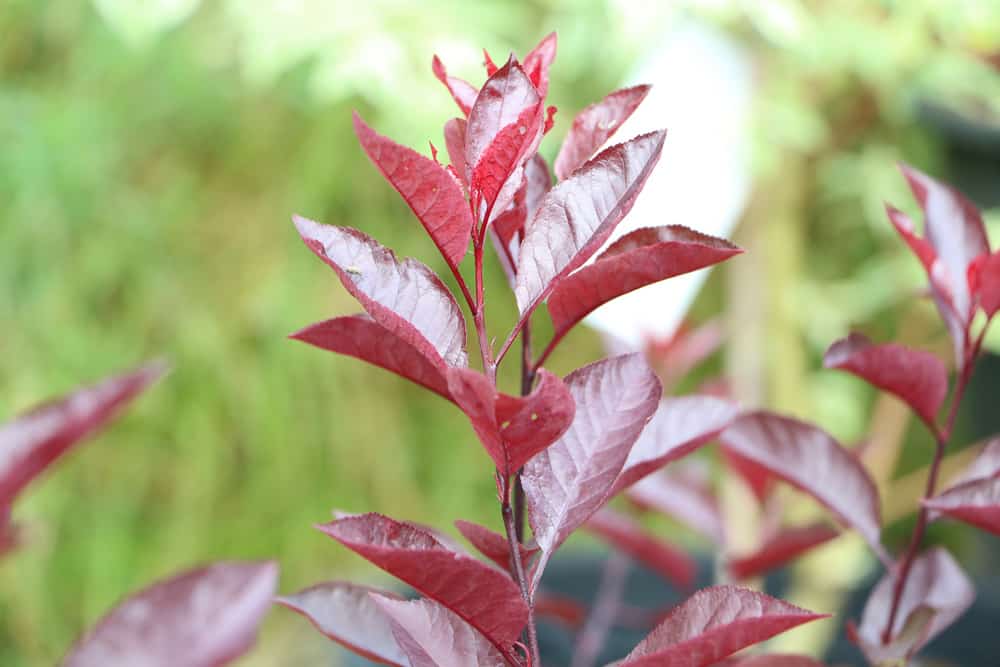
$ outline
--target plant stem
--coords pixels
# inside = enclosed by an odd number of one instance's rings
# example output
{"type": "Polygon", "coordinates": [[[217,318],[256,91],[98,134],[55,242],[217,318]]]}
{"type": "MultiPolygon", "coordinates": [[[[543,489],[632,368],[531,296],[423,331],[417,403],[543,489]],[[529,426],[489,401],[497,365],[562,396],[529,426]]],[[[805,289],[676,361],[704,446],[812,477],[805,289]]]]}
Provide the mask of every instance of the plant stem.
{"type": "MultiPolygon", "coordinates": [[[[521,395],[526,396],[531,392],[535,377],[535,371],[531,361],[531,330],[529,321],[522,330],[521,384],[521,395]]],[[[515,473],[513,503],[515,534],[519,543],[524,543],[525,505],[525,501],[523,487],[521,481],[521,468],[515,473]]]]}
{"type": "Polygon", "coordinates": [[[631,560],[622,553],[613,549],[605,562],[601,580],[592,611],[578,639],[571,663],[571,667],[591,667],[595,664],[620,605],[631,560]]]}
{"type": "Polygon", "coordinates": [[[505,494],[502,505],[502,513],[510,554],[511,563],[514,577],[520,588],[522,596],[528,608],[528,619],[527,628],[530,663],[532,667],[541,667],[536,628],[534,618],[534,605],[531,597],[525,572],[519,549],[520,544],[517,538],[514,523],[514,514],[509,501],[509,494],[505,494]]]}

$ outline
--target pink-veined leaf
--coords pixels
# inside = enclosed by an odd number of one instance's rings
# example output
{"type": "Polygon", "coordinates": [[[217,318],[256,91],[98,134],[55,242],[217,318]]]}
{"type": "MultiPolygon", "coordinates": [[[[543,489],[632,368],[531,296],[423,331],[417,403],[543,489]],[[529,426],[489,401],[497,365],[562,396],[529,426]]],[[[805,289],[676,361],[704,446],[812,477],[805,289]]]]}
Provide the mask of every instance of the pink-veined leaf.
{"type": "Polygon", "coordinates": [[[656,131],[608,148],[581,167],[569,178],[556,185],[542,199],[536,211],[526,226],[525,237],[519,253],[515,296],[522,319],[528,316],[555,286],[558,280],[584,264],[604,243],[629,211],[659,158],[665,137],[665,131],[656,131]]]}
{"type": "Polygon", "coordinates": [[[858,627],[849,627],[849,635],[874,665],[887,660],[897,660],[911,657],[932,639],[946,629],[966,611],[975,598],[975,588],[950,554],[944,548],[936,547],[922,554],[915,559],[904,587],[888,645],[882,641],[891,609],[895,585],[895,573],[887,573],[879,582],[868,598],[858,627]]]}
{"type": "Polygon", "coordinates": [[[349,228],[321,224],[295,215],[294,221],[299,233],[308,247],[335,271],[347,291],[353,295],[375,321],[434,362],[457,366],[467,366],[465,321],[458,305],[441,280],[425,265],[411,258],[398,260],[393,252],[362,232],[349,228]]]}
{"type": "Polygon", "coordinates": [[[976,301],[988,317],[992,318],[1000,308],[1000,251],[988,255],[984,255],[975,260],[970,268],[970,286],[976,301]]]}
{"type": "Polygon", "coordinates": [[[684,457],[718,436],[738,416],[739,408],[734,402],[714,397],[693,395],[689,396],[666,398],[660,403],[653,418],[636,441],[629,454],[626,463],[613,488],[613,493],[617,493],[673,461],[684,457]]]}
{"type": "Polygon", "coordinates": [[[253,563],[223,562],[187,572],[151,586],[121,602],[72,648],[62,663],[63,667],[169,667],[214,667],[228,663],[248,651],[255,642],[259,623],[270,607],[277,583],[278,569],[275,563],[253,563]]]}
{"type": "Polygon", "coordinates": [[[743,415],[724,431],[720,438],[724,446],[813,497],[833,513],[843,523],[857,530],[883,560],[887,560],[880,542],[880,506],[878,493],[872,478],[855,456],[843,447],[828,434],[817,427],[795,419],[763,411],[743,415]]]}
{"type": "Polygon", "coordinates": [[[560,337],[591,312],[605,303],[641,287],[719,263],[743,251],[727,241],[703,234],[679,225],[638,229],[624,236],[606,249],[595,261],[560,280],[548,297],[548,307],[555,331],[554,335],[560,337]]]}
{"type": "Polygon", "coordinates": [[[35,478],[78,443],[112,420],[135,398],[167,370],[164,363],[151,363],[130,372],[105,379],[98,383],[78,390],[62,398],[42,404],[0,426],[0,508],[8,507],[19,493],[35,478]]]}
{"type": "Polygon", "coordinates": [[[531,588],[536,588],[545,566],[552,554],[578,526],[582,524],[610,498],[612,486],[627,458],[630,448],[655,411],[661,395],[660,383],[640,354],[631,354],[599,361],[573,372],[565,380],[576,405],[575,417],[569,429],[559,439],[528,462],[521,476],[534,537],[542,551],[531,588]]]}
{"type": "MultiPolygon", "coordinates": [[[[485,527],[475,523],[463,520],[456,520],[454,524],[461,534],[482,554],[495,563],[505,571],[512,572],[509,545],[506,537],[485,527]]],[[[518,544],[518,549],[523,563],[527,564],[534,554],[538,552],[538,547],[518,544]]]]}
{"type": "Polygon", "coordinates": [[[523,66],[524,70],[535,87],[540,98],[544,99],[547,94],[549,82],[549,69],[556,56],[557,44],[557,37],[555,32],[551,32],[541,40],[539,44],[526,55],[523,66]]]}
{"type": "Polygon", "coordinates": [[[703,535],[717,545],[722,546],[726,544],[724,524],[718,504],[705,480],[700,480],[689,474],[678,474],[671,471],[662,471],[645,477],[625,490],[626,497],[633,503],[643,509],[661,513],[679,521],[689,528],[703,535]]]}
{"type": "Polygon", "coordinates": [[[718,663],[717,667],[825,667],[824,664],[812,658],[805,656],[786,654],[763,654],[744,658],[734,658],[718,663]]]}
{"type": "Polygon", "coordinates": [[[468,169],[465,159],[465,140],[467,121],[461,118],[452,118],[445,124],[444,131],[445,145],[453,171],[464,185],[468,187],[469,178],[468,169]]]}
{"type": "Polygon", "coordinates": [[[824,356],[824,367],[844,370],[860,377],[876,387],[893,394],[905,402],[929,425],[933,426],[938,412],[948,392],[948,373],[943,361],[931,353],[906,347],[898,344],[874,344],[866,337],[857,333],[852,334],[832,344],[824,356]]]}
{"type": "Polygon", "coordinates": [[[811,550],[837,537],[839,532],[826,524],[818,523],[782,529],[776,535],[769,539],[755,551],[749,554],[730,559],[727,566],[734,579],[743,580],[762,575],[787,564],[811,550]]]}
{"type": "Polygon", "coordinates": [[[675,609],[620,663],[620,667],[707,667],[746,647],[759,643],[799,625],[826,617],[757,592],[735,586],[717,586],[698,591],[675,609]]]}
{"type": "Polygon", "coordinates": [[[373,593],[389,594],[368,587],[345,582],[332,581],[315,585],[293,595],[277,597],[276,602],[304,616],[324,635],[363,657],[381,664],[409,667],[407,656],[399,647],[394,638],[391,623],[372,598],[373,593]]]}
{"type": "Polygon", "coordinates": [[[468,116],[474,104],[478,91],[474,86],[460,78],[449,76],[445,67],[439,58],[435,55],[432,61],[432,70],[436,78],[444,84],[463,113],[468,116]]]}
{"type": "Polygon", "coordinates": [[[456,402],[468,416],[482,443],[502,474],[508,478],[531,458],[551,444],[567,430],[572,422],[575,411],[573,400],[569,390],[560,378],[543,369],[538,372],[539,382],[528,396],[514,397],[497,392],[496,388],[483,374],[472,369],[450,369],[448,376],[450,391],[456,402]]]}
{"type": "Polygon", "coordinates": [[[467,251],[473,225],[472,216],[460,184],[445,167],[430,159],[375,132],[355,112],[353,118],[354,128],[362,147],[373,163],[409,206],[445,259],[456,270],[467,251]]]}
{"type": "Polygon", "coordinates": [[[659,574],[676,587],[683,590],[690,589],[697,573],[697,562],[685,552],[661,540],[650,535],[637,523],[625,515],[603,507],[595,513],[584,525],[585,529],[605,540],[613,547],[643,563],[653,571],[659,574]]]}
{"type": "Polygon", "coordinates": [[[443,364],[435,364],[435,359],[429,358],[365,314],[335,318],[314,324],[294,333],[289,337],[322,349],[357,358],[387,370],[427,388],[451,401],[443,364]]]}
{"type": "Polygon", "coordinates": [[[500,649],[507,650],[527,623],[527,608],[517,586],[508,574],[467,555],[453,551],[427,532],[378,514],[366,514],[338,520],[318,526],[320,530],[428,597],[439,602],[453,611],[480,631],[500,649]]]}
{"type": "Polygon", "coordinates": [[[484,667],[506,667],[507,663],[501,653],[482,634],[453,612],[431,599],[422,599],[407,601],[375,595],[374,602],[391,621],[393,634],[399,646],[406,654],[412,667],[466,667],[472,665],[484,667]]]}
{"type": "Polygon", "coordinates": [[[632,114],[648,93],[650,85],[639,85],[612,92],[603,99],[586,107],[574,119],[571,127],[561,146],[554,165],[556,175],[560,180],[564,180],[589,159],[617,130],[632,114]]]}
{"type": "Polygon", "coordinates": [[[934,512],[946,515],[973,525],[994,534],[1000,535],[1000,478],[993,477],[966,482],[953,487],[930,499],[923,501],[923,505],[934,512]]]}

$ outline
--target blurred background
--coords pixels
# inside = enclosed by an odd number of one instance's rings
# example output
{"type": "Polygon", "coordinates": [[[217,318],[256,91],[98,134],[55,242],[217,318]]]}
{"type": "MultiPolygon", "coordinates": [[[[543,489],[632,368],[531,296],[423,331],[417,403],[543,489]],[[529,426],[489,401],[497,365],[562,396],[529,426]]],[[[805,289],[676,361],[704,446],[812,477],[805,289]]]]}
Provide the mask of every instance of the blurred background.
{"type": "MultiPolygon", "coordinates": [[[[349,123],[352,108],[381,132],[428,154],[428,139],[442,147],[441,127],[457,110],[430,70],[431,55],[439,53],[452,72],[478,85],[483,79],[481,49],[523,54],[553,29],[559,40],[550,96],[560,113],[541,152],[551,159],[575,112],[643,72],[658,80],[655,55],[678,25],[701,25],[737,55],[751,91],[740,150],[718,152],[719,183],[707,179],[697,192],[708,205],[725,178],[746,178],[730,234],[750,252],[711,275],[687,316],[693,323],[720,316],[729,346],[680,386],[682,391],[723,372],[741,399],[814,420],[847,443],[880,442],[869,465],[886,484],[887,514],[903,535],[928,443],[899,406],[847,376],[820,369],[827,344],[853,328],[950,354],[934,309],[917,297],[922,273],[884,218],[884,200],[918,214],[895,165],[901,159],[954,182],[986,210],[991,232],[1000,230],[1000,4],[992,0],[880,0],[640,3],[623,0],[496,2],[292,0],[62,0],[0,0],[0,418],[154,356],[168,359],[175,370],[110,429],[63,462],[13,508],[29,544],[0,563],[0,665],[52,665],[79,633],[125,593],[181,568],[216,558],[277,558],[285,592],[322,579],[373,573],[310,526],[327,520],[331,508],[378,511],[447,528],[457,515],[498,527],[491,470],[464,417],[445,402],[389,374],[289,341],[286,335],[312,322],[358,310],[330,272],[302,246],[289,220],[292,213],[362,229],[403,254],[445,268],[417,223],[358,148],[349,123]]],[[[305,664],[327,650],[321,637],[288,612],[275,611],[259,649],[245,664],[305,664]]],[[[982,389],[962,416],[962,444],[998,431],[990,373],[979,373],[982,389]]],[[[603,353],[599,335],[580,330],[552,360],[552,369],[565,373],[603,353]]],[[[495,296],[491,327],[502,336],[514,315],[499,267],[491,266],[488,287],[495,296]]],[[[647,221],[699,226],[697,197],[680,218],[647,221]]],[[[864,576],[865,558],[842,559],[845,580],[864,576]]],[[[682,51],[670,61],[697,87],[697,61],[685,68],[682,51]]],[[[691,94],[679,84],[666,87],[664,104],[691,94]]],[[[688,155],[700,143],[688,132],[688,155]]]]}

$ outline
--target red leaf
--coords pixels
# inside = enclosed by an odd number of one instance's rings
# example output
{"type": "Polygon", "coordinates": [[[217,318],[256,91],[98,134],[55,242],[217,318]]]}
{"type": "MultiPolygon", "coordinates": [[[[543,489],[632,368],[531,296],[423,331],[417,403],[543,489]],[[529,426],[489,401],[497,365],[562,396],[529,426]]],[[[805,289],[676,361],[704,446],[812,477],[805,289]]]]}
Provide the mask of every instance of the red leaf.
{"type": "Polygon", "coordinates": [[[507,663],[499,651],[481,634],[452,611],[430,599],[406,601],[380,596],[374,596],[374,601],[391,620],[394,635],[399,646],[406,653],[411,667],[465,667],[472,665],[487,667],[506,667],[507,663]]]}
{"type": "Polygon", "coordinates": [[[554,287],[557,281],[580,266],[603,245],[618,224],[629,211],[659,158],[665,137],[664,130],[637,137],[627,142],[608,148],[575,172],[573,176],[553,187],[542,199],[537,210],[526,226],[526,235],[519,254],[515,295],[522,319],[526,318],[554,287]]]}
{"type": "Polygon", "coordinates": [[[468,116],[476,99],[478,92],[475,87],[460,78],[449,76],[445,67],[438,57],[435,55],[432,61],[432,69],[436,78],[447,87],[453,98],[465,115],[468,116]]]}
{"type": "Polygon", "coordinates": [[[970,282],[974,297],[988,317],[992,318],[1000,308],[1000,251],[989,255],[984,255],[977,259],[970,268],[970,282]]]}
{"type": "Polygon", "coordinates": [[[63,667],[175,667],[214,667],[228,663],[248,651],[255,642],[259,623],[270,607],[277,582],[278,569],[275,563],[231,563],[213,564],[155,584],[128,598],[110,612],[72,648],[62,663],[63,667]]]}
{"type": "Polygon", "coordinates": [[[487,76],[491,76],[499,69],[491,57],[487,50],[483,47],[484,64],[487,74],[487,76]]]}
{"type": "Polygon", "coordinates": [[[717,545],[722,546],[726,542],[724,524],[718,504],[704,480],[693,479],[693,475],[679,475],[664,471],[645,477],[624,491],[630,501],[644,509],[659,512],[677,520],[693,530],[699,532],[717,545]]]}
{"type": "Polygon", "coordinates": [[[827,616],[813,613],[760,593],[734,586],[718,586],[701,590],[677,607],[620,663],[620,667],[706,667],[744,648],[761,642],[797,626],[827,616]]]}
{"type": "Polygon", "coordinates": [[[357,358],[390,371],[429,389],[451,401],[451,396],[443,373],[445,369],[443,364],[436,364],[435,360],[427,357],[365,314],[330,319],[313,325],[293,334],[289,337],[322,349],[357,358]]]}
{"type": "Polygon", "coordinates": [[[450,609],[481,632],[499,648],[506,651],[527,623],[527,608],[518,588],[508,574],[485,564],[470,556],[453,551],[427,532],[378,514],[367,514],[338,520],[318,526],[319,529],[379,567],[450,609]]]}
{"type": "Polygon", "coordinates": [[[57,400],[40,405],[0,426],[0,509],[7,508],[21,491],[36,477],[78,443],[111,421],[137,396],[165,372],[166,366],[161,363],[152,363],[128,373],[109,378],[57,400]]]}
{"type": "Polygon", "coordinates": [[[666,392],[684,378],[697,365],[706,359],[719,349],[723,341],[722,329],[718,322],[710,321],[692,330],[683,326],[673,335],[665,339],[653,339],[648,342],[647,352],[664,384],[666,392]]]}
{"type": "Polygon", "coordinates": [[[563,623],[571,628],[576,628],[582,625],[587,616],[587,608],[579,602],[570,597],[553,595],[542,591],[536,595],[534,602],[534,610],[537,615],[545,616],[563,623]]]}
{"type": "Polygon", "coordinates": [[[721,440],[723,445],[815,498],[832,512],[845,524],[857,530],[884,560],[885,553],[880,543],[880,512],[879,497],[874,482],[856,457],[818,427],[796,420],[760,410],[741,417],[722,433],[721,440]]]}
{"type": "Polygon", "coordinates": [[[914,655],[934,637],[947,628],[967,610],[975,598],[975,589],[962,570],[947,551],[939,547],[926,552],[915,559],[902,594],[889,644],[883,644],[882,635],[888,621],[895,585],[895,574],[887,573],[871,593],[862,614],[861,625],[849,633],[873,664],[892,659],[907,658],[914,655]],[[932,612],[923,622],[923,627],[914,628],[914,617],[928,611],[932,612]]]}
{"type": "Polygon", "coordinates": [[[468,416],[482,443],[502,474],[507,478],[539,452],[549,446],[569,428],[574,416],[574,403],[569,391],[560,378],[543,369],[538,372],[539,383],[527,397],[514,397],[499,393],[489,379],[479,372],[469,369],[451,369],[448,376],[450,391],[456,402],[468,416]]]}
{"type": "Polygon", "coordinates": [[[729,560],[728,568],[734,579],[742,580],[765,574],[792,561],[816,547],[828,542],[839,535],[838,531],[824,524],[819,523],[784,529],[765,543],[756,551],[745,556],[729,560]]]}
{"type": "MultiPolygon", "coordinates": [[[[482,554],[495,563],[505,571],[512,573],[509,544],[505,536],[472,522],[457,519],[454,523],[461,534],[482,554]]],[[[535,553],[539,550],[537,546],[530,547],[519,543],[518,548],[523,563],[527,563],[535,553]]]]}
{"type": "Polygon", "coordinates": [[[929,509],[969,523],[994,534],[1000,535],[1000,478],[994,477],[966,482],[953,487],[933,498],[923,501],[923,505],[929,509]]]}
{"type": "Polygon", "coordinates": [[[573,423],[562,437],[527,463],[521,477],[529,511],[529,518],[535,539],[542,551],[532,585],[534,590],[550,556],[577,527],[581,525],[610,498],[613,483],[620,473],[633,443],[656,409],[661,393],[660,383],[639,354],[632,354],[603,360],[575,371],[565,379],[577,407],[573,423]]]}
{"type": "Polygon", "coordinates": [[[291,596],[278,597],[275,601],[307,618],[321,633],[367,659],[386,665],[408,666],[407,658],[394,640],[391,624],[372,598],[372,593],[382,593],[372,588],[344,582],[331,581],[315,585],[291,596]]]}
{"type": "Polygon", "coordinates": [[[949,488],[953,488],[970,481],[987,479],[1000,476],[1000,437],[995,437],[987,441],[974,461],[950,482],[949,488]]]}
{"type": "Polygon", "coordinates": [[[355,131],[363,148],[373,163],[387,180],[399,193],[421,223],[448,263],[457,270],[468,248],[473,224],[472,216],[460,185],[446,169],[436,162],[375,132],[355,113],[353,117],[355,131]]]}
{"type": "Polygon", "coordinates": [[[728,242],[678,225],[635,230],[615,242],[591,264],[560,280],[549,296],[548,308],[553,321],[556,336],[561,337],[584,317],[603,304],[636,289],[721,262],[743,251],[728,242]]]}
{"type": "Polygon", "coordinates": [[[717,667],[825,667],[824,664],[810,657],[794,655],[765,654],[767,655],[758,655],[745,658],[735,658],[719,663],[717,667]]]}
{"type": "Polygon", "coordinates": [[[713,397],[695,395],[664,399],[660,404],[652,420],[635,443],[618,480],[614,484],[613,493],[617,493],[672,461],[682,458],[718,436],[738,414],[738,406],[730,401],[713,397]]]}
{"type": "Polygon", "coordinates": [[[546,97],[549,83],[549,69],[556,56],[557,44],[556,32],[551,32],[524,58],[524,69],[538,92],[539,97],[543,99],[546,97]]]}
{"type": "Polygon", "coordinates": [[[690,589],[697,573],[697,564],[695,560],[679,549],[646,533],[641,526],[626,516],[604,507],[589,518],[585,526],[588,531],[604,539],[610,544],[641,562],[680,589],[690,589]]]}
{"type": "MultiPolygon", "coordinates": [[[[527,218],[536,210],[542,198],[552,186],[551,178],[547,164],[542,156],[536,153],[525,163],[522,186],[515,195],[512,205],[493,220],[491,229],[508,250],[512,259],[516,261],[520,244],[519,234],[524,228],[527,218]]],[[[517,272],[512,269],[511,274],[517,272]]]]}
{"type": "Polygon", "coordinates": [[[459,118],[448,120],[444,127],[445,144],[453,171],[467,188],[469,180],[468,167],[465,161],[465,140],[467,120],[459,118]]]}
{"type": "Polygon", "coordinates": [[[767,469],[759,465],[753,460],[745,458],[728,448],[722,448],[722,454],[727,466],[738,474],[748,486],[760,504],[765,503],[773,487],[774,477],[767,469]]]}
{"type": "Polygon", "coordinates": [[[650,86],[640,85],[612,92],[603,99],[585,108],[574,119],[571,127],[560,149],[555,162],[555,173],[560,180],[564,180],[589,159],[617,130],[632,114],[648,93],[650,86]]]}
{"type": "Polygon", "coordinates": [[[318,223],[295,215],[295,224],[306,245],[335,271],[346,289],[357,299],[374,320],[437,365],[443,362],[453,366],[467,366],[465,321],[457,304],[440,279],[425,265],[411,258],[398,261],[393,252],[365,234],[353,229],[318,223]]]}
{"type": "Polygon", "coordinates": [[[930,427],[934,428],[936,416],[948,392],[948,374],[944,362],[931,353],[913,349],[897,344],[886,344],[876,345],[861,334],[855,333],[831,345],[824,357],[824,367],[844,370],[860,377],[876,387],[893,394],[908,404],[930,427]]]}

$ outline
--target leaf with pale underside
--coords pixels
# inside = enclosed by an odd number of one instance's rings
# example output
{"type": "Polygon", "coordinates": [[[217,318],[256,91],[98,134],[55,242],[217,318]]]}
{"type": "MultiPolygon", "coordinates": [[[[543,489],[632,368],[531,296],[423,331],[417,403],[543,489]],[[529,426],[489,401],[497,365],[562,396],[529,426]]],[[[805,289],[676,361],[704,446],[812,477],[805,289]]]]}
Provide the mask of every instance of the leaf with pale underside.
{"type": "Polygon", "coordinates": [[[625,495],[630,502],[645,510],[659,512],[680,522],[689,528],[703,535],[717,545],[722,546],[726,544],[724,523],[718,503],[706,481],[689,474],[677,474],[669,470],[665,470],[645,477],[625,490],[625,495]]]}
{"type": "Polygon", "coordinates": [[[707,667],[746,647],[759,643],[799,625],[825,617],[760,593],[734,586],[716,586],[699,591],[677,607],[620,663],[619,667],[707,667]]]}
{"type": "Polygon", "coordinates": [[[526,226],[525,236],[519,255],[515,296],[522,320],[547,296],[558,280],[581,266],[601,247],[628,212],[659,159],[665,137],[664,130],[643,135],[606,149],[548,192],[542,199],[537,210],[526,226]]]}
{"type": "Polygon", "coordinates": [[[453,611],[480,631],[500,649],[507,650],[527,623],[527,608],[518,588],[508,574],[467,555],[450,549],[429,533],[409,524],[398,522],[378,514],[366,514],[344,518],[318,526],[320,530],[428,597],[439,602],[453,611]]]}
{"type": "Polygon", "coordinates": [[[855,456],[818,427],[795,419],[760,410],[740,417],[721,434],[720,439],[724,446],[813,497],[837,516],[840,521],[858,531],[874,550],[885,560],[885,553],[880,541],[880,506],[878,493],[872,478],[855,456]]]}
{"type": "Polygon", "coordinates": [[[544,99],[547,93],[549,82],[549,69],[556,56],[557,44],[556,32],[552,32],[545,36],[536,47],[525,56],[523,67],[530,80],[537,90],[540,97],[544,99]]]}
{"type": "Polygon", "coordinates": [[[277,597],[276,602],[304,616],[324,635],[363,657],[381,664],[403,667],[409,667],[407,656],[399,647],[394,638],[391,623],[372,598],[373,593],[389,594],[368,587],[345,582],[332,581],[315,585],[293,595],[277,597]]]}
{"type": "Polygon", "coordinates": [[[697,573],[697,562],[685,552],[649,534],[637,523],[625,515],[607,508],[601,508],[583,525],[586,530],[607,541],[610,545],[644,564],[651,570],[659,574],[679,589],[690,589],[697,573]]]}
{"type": "Polygon", "coordinates": [[[731,401],[709,396],[690,396],[666,398],[660,404],[653,418],[636,441],[629,454],[625,465],[613,488],[613,493],[617,493],[673,461],[684,457],[715,438],[735,419],[739,412],[738,406],[731,401]]]}
{"type": "Polygon", "coordinates": [[[548,308],[557,337],[561,337],[586,316],[605,303],[639,288],[721,262],[743,251],[727,241],[703,234],[679,225],[638,229],[626,235],[607,248],[593,263],[582,268],[559,281],[548,298],[548,308]]]}
{"type": "MultiPolygon", "coordinates": [[[[509,543],[506,537],[485,527],[475,523],[463,520],[456,520],[454,524],[461,534],[481,553],[507,572],[512,572],[509,543]]],[[[538,546],[529,546],[518,543],[518,550],[523,563],[527,564],[533,555],[538,552],[538,546]]]]}
{"type": "Polygon", "coordinates": [[[930,510],[965,522],[996,535],[1000,535],[1000,478],[994,477],[966,482],[953,487],[930,499],[923,501],[923,505],[930,510]]]}
{"type": "Polygon", "coordinates": [[[364,150],[373,163],[408,205],[449,264],[457,269],[467,251],[473,225],[472,215],[459,182],[440,164],[375,132],[355,113],[353,117],[355,131],[364,150]]]}
{"type": "Polygon", "coordinates": [[[1000,476],[1000,437],[993,437],[986,442],[975,459],[955,477],[949,481],[949,489],[968,482],[992,478],[1000,476]]]}
{"type": "Polygon", "coordinates": [[[475,101],[478,91],[474,86],[460,78],[448,75],[447,71],[441,60],[435,55],[432,61],[432,70],[435,76],[448,89],[456,103],[465,115],[468,116],[475,101]]]}
{"type": "Polygon", "coordinates": [[[393,635],[402,651],[406,653],[411,667],[467,667],[473,665],[480,667],[507,667],[504,657],[483,635],[457,615],[442,605],[430,599],[421,599],[409,601],[374,595],[374,602],[391,621],[393,635]]]}
{"type": "Polygon", "coordinates": [[[571,533],[603,505],[611,496],[612,486],[627,458],[630,448],[655,411],[661,395],[661,385],[640,354],[632,354],[603,360],[580,369],[569,375],[565,381],[576,406],[575,417],[569,429],[555,442],[527,463],[521,477],[529,512],[529,519],[535,539],[542,551],[532,584],[535,589],[549,558],[571,533]]]}
{"type": "Polygon", "coordinates": [[[861,334],[855,333],[831,345],[824,357],[824,366],[844,370],[860,377],[876,387],[893,394],[905,402],[928,424],[932,426],[948,392],[948,374],[944,362],[931,353],[910,348],[894,343],[877,345],[861,334]]]}
{"type": "Polygon", "coordinates": [[[537,208],[543,196],[551,189],[552,183],[547,163],[541,155],[535,153],[524,165],[521,187],[516,193],[510,207],[492,220],[490,231],[504,250],[501,254],[501,260],[509,264],[506,268],[509,275],[511,287],[515,284],[516,263],[519,255],[521,233],[527,220],[537,208]]]}
{"type": "Polygon", "coordinates": [[[444,374],[446,370],[443,363],[436,363],[436,359],[429,358],[366,315],[360,314],[335,318],[314,324],[294,333],[289,337],[322,349],[357,358],[392,372],[435,392],[445,398],[451,400],[444,374]]]}
{"type": "Polygon", "coordinates": [[[639,85],[612,92],[603,99],[587,107],[577,114],[561,146],[555,162],[555,173],[560,180],[564,180],[589,159],[617,130],[632,114],[646,96],[651,86],[639,85]]]}
{"type": "Polygon", "coordinates": [[[120,603],[72,648],[62,663],[63,667],[214,667],[233,661],[249,650],[255,641],[259,624],[271,605],[278,577],[278,566],[273,563],[252,563],[224,562],[188,572],[155,584],[120,603]]]}
{"type": "Polygon", "coordinates": [[[445,145],[453,171],[463,184],[468,188],[469,177],[467,165],[465,159],[465,140],[467,121],[461,118],[453,118],[445,123],[444,130],[445,145]]]}
{"type": "Polygon", "coordinates": [[[307,246],[336,272],[346,290],[355,297],[375,321],[435,363],[443,362],[452,366],[467,366],[465,322],[458,304],[438,277],[425,265],[411,258],[399,261],[393,252],[367,235],[354,229],[321,224],[295,215],[294,221],[300,235],[307,246]]]}
{"type": "Polygon", "coordinates": [[[823,523],[817,523],[783,529],[762,544],[758,549],[751,553],[732,558],[727,562],[727,568],[735,580],[744,580],[768,573],[773,570],[784,566],[813,549],[837,537],[840,533],[835,529],[823,523]]]}
{"type": "Polygon", "coordinates": [[[35,478],[78,443],[111,421],[133,400],[166,371],[165,363],[151,363],[136,370],[106,379],[96,384],[80,389],[60,399],[40,405],[0,426],[0,509],[8,507],[19,493],[35,478]]]}

